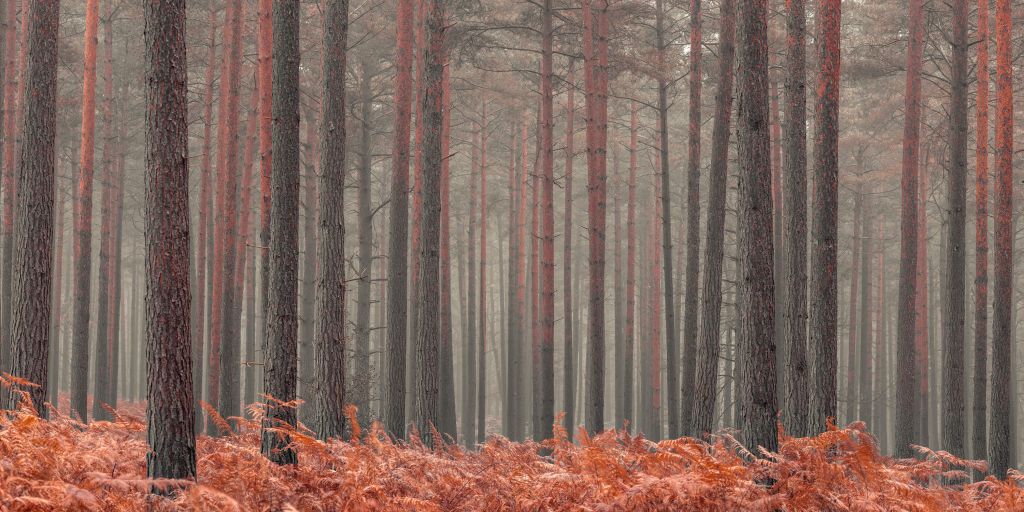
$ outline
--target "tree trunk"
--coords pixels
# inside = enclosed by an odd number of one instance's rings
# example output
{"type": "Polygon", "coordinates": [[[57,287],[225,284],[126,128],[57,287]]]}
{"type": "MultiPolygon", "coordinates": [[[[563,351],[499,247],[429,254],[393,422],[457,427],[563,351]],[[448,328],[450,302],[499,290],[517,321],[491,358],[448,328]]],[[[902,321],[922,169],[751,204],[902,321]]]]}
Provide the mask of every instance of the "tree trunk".
{"type": "Polygon", "coordinates": [[[838,137],[841,7],[839,0],[820,0],[817,13],[819,31],[817,42],[820,68],[816,109],[814,163],[815,167],[814,196],[814,209],[816,213],[812,227],[813,246],[811,251],[810,280],[808,295],[811,357],[809,362],[813,372],[810,414],[807,433],[814,434],[825,431],[828,418],[835,419],[837,412],[836,398],[837,308],[837,225],[838,203],[838,137]]]}
{"type": "MultiPolygon", "coordinates": [[[[147,152],[145,230],[146,238],[146,311],[148,431],[147,478],[194,479],[196,472],[193,389],[191,375],[188,209],[188,144],[185,24],[185,2],[181,0],[163,0],[145,3],[145,33],[147,56],[147,152]]],[[[55,18],[51,33],[56,34],[55,18]]]]}
{"type": "MultiPolygon", "coordinates": [[[[487,270],[486,262],[487,246],[487,171],[487,137],[488,133],[487,102],[485,98],[482,106],[480,178],[480,248],[479,271],[479,340],[477,344],[477,368],[467,370],[477,372],[478,377],[476,391],[476,442],[482,442],[486,440],[486,414],[487,382],[486,363],[487,335],[487,288],[486,284],[487,270]]],[[[466,436],[472,435],[466,430],[466,436]]]]}
{"type": "Polygon", "coordinates": [[[396,72],[394,84],[395,119],[392,151],[391,198],[389,225],[389,244],[387,296],[387,317],[386,382],[381,406],[384,425],[388,433],[394,437],[402,437],[405,432],[407,321],[408,290],[407,285],[407,267],[409,263],[408,238],[409,134],[411,119],[411,103],[413,96],[411,83],[412,67],[412,46],[413,0],[399,0],[396,15],[396,72]]]}
{"type": "Polygon", "coordinates": [[[440,318],[439,323],[439,371],[440,377],[439,404],[440,432],[453,440],[457,439],[457,426],[454,375],[454,360],[452,336],[450,231],[450,158],[450,128],[451,114],[450,69],[446,48],[441,48],[445,51],[442,78],[442,83],[441,166],[441,211],[439,239],[440,318]]]}
{"type": "Polygon", "coordinates": [[[512,377],[519,368],[519,350],[520,338],[519,329],[521,312],[519,308],[519,264],[519,246],[521,242],[519,231],[519,212],[522,208],[519,198],[519,186],[520,180],[516,173],[516,138],[515,127],[513,123],[510,137],[509,180],[509,246],[508,254],[509,268],[506,291],[508,295],[505,317],[507,321],[505,345],[506,349],[505,385],[503,417],[503,432],[505,436],[514,439],[514,429],[519,413],[519,386],[512,377]]]}
{"type": "MultiPolygon", "coordinates": [[[[88,397],[90,299],[91,271],[91,243],[95,110],[96,55],[99,8],[98,0],[88,0],[86,7],[86,25],[83,54],[84,70],[83,78],[82,119],[77,204],[75,219],[74,270],[75,294],[73,318],[72,359],[74,366],[71,401],[73,414],[77,414],[82,421],[88,421],[87,401],[88,397]]],[[[6,253],[9,246],[7,237],[4,244],[6,253]]],[[[4,183],[4,190],[10,190],[8,183],[4,183]]],[[[11,261],[5,256],[4,261],[11,261]]]]}
{"type": "MultiPolygon", "coordinates": [[[[219,372],[219,382],[210,379],[211,385],[218,383],[216,404],[219,414],[224,418],[240,416],[239,377],[240,345],[235,316],[237,301],[233,284],[236,271],[238,188],[238,156],[239,100],[238,95],[241,58],[241,34],[246,4],[239,0],[234,0],[228,7],[230,14],[225,30],[224,68],[227,72],[221,83],[221,112],[219,130],[222,140],[218,147],[223,150],[223,155],[218,154],[218,174],[223,176],[223,190],[218,197],[221,202],[219,211],[221,236],[215,237],[214,257],[221,258],[222,271],[221,278],[215,280],[215,286],[222,287],[222,303],[219,321],[215,313],[212,318],[214,329],[220,329],[219,372]]],[[[216,434],[216,429],[212,422],[207,423],[208,434],[216,434]]]]}
{"type": "Polygon", "coordinates": [[[479,132],[477,127],[472,136],[471,143],[471,163],[469,179],[470,192],[466,235],[467,271],[465,322],[463,360],[462,423],[463,443],[468,449],[476,445],[476,429],[474,423],[477,418],[475,410],[476,403],[477,375],[475,365],[477,357],[476,352],[477,307],[476,296],[477,292],[475,267],[476,253],[476,235],[477,182],[476,175],[479,164],[478,156],[479,140],[479,132]]]}
{"type": "Polygon", "coordinates": [[[701,147],[702,23],[701,0],[691,0],[690,21],[690,59],[688,173],[687,171],[686,284],[684,314],[682,387],[677,383],[679,355],[673,298],[673,280],[675,276],[672,265],[671,239],[669,226],[672,212],[669,200],[672,194],[668,178],[670,165],[668,150],[668,78],[663,67],[666,48],[663,27],[663,0],[659,0],[657,21],[660,70],[658,85],[658,99],[661,135],[661,158],[664,260],[665,302],[668,387],[669,436],[692,435],[694,403],[692,399],[695,382],[698,324],[698,303],[700,240],[700,189],[701,147]],[[680,404],[679,418],[675,412],[676,404],[680,404]],[[680,403],[679,396],[688,397],[680,403]]]}
{"type": "MultiPolygon", "coordinates": [[[[345,226],[344,193],[346,169],[345,75],[346,71],[349,5],[347,0],[332,0],[326,6],[323,33],[323,89],[320,125],[320,180],[318,233],[320,241],[317,247],[317,259],[322,262],[343,262],[345,257],[345,226]]],[[[344,434],[345,376],[345,341],[346,324],[345,309],[346,278],[344,264],[321,264],[317,266],[314,323],[314,334],[315,430],[321,439],[338,438],[344,434]]],[[[396,405],[404,408],[404,402],[396,405]]]]}
{"type": "Polygon", "coordinates": [[[976,178],[975,189],[976,217],[974,337],[973,407],[972,426],[972,458],[979,459],[987,457],[987,411],[988,363],[988,259],[989,246],[988,235],[989,195],[988,157],[989,147],[989,73],[988,69],[989,55],[989,5],[988,0],[978,0],[977,38],[978,42],[977,58],[976,141],[976,178]]]}
{"type": "Polygon", "coordinates": [[[596,433],[604,429],[605,338],[604,333],[605,271],[606,158],[608,75],[608,0],[596,0],[596,13],[591,13],[590,0],[584,0],[583,11],[586,25],[596,24],[596,30],[584,30],[584,46],[597,46],[593,51],[584,50],[585,59],[589,61],[591,87],[587,87],[588,169],[589,281],[588,334],[589,339],[586,420],[586,430],[596,433]]]}
{"type": "MultiPolygon", "coordinates": [[[[696,348],[697,363],[693,393],[693,415],[690,430],[695,436],[710,433],[714,427],[714,414],[718,381],[718,364],[720,348],[722,293],[722,273],[724,244],[730,128],[733,98],[733,70],[734,66],[736,7],[734,0],[723,0],[721,7],[719,35],[719,82],[716,94],[708,195],[708,214],[706,230],[705,268],[699,344],[696,348]]],[[[724,400],[723,405],[729,407],[729,400],[724,400]]]]}
{"type": "MultiPolygon", "coordinates": [[[[877,436],[881,453],[888,454],[889,443],[888,439],[890,430],[888,409],[889,405],[889,367],[888,314],[885,289],[886,285],[885,250],[878,250],[878,267],[876,325],[875,359],[877,363],[874,376],[875,388],[872,417],[874,423],[872,430],[877,436]]],[[[881,242],[886,239],[881,218],[879,221],[878,238],[881,242]]]]}
{"type": "Polygon", "coordinates": [[[564,181],[565,203],[563,217],[563,344],[563,408],[565,416],[564,426],[569,439],[571,440],[576,426],[575,407],[575,381],[576,369],[573,363],[576,351],[572,318],[573,304],[572,284],[573,208],[573,176],[575,105],[574,94],[576,85],[573,68],[574,62],[570,61],[566,83],[566,111],[564,181]]]}
{"type": "Polygon", "coordinates": [[[199,214],[194,241],[196,252],[194,294],[191,317],[193,361],[192,372],[196,387],[194,391],[195,405],[196,430],[202,430],[203,411],[201,406],[204,362],[205,328],[207,295],[208,261],[212,259],[207,242],[209,238],[208,228],[211,218],[210,206],[212,202],[212,170],[211,165],[213,104],[216,60],[217,9],[210,9],[207,63],[204,86],[203,113],[204,128],[201,158],[200,179],[199,214]]]}
{"type": "Polygon", "coordinates": [[[372,189],[372,159],[371,148],[373,104],[372,87],[371,81],[376,73],[374,65],[368,58],[361,62],[362,76],[359,83],[360,99],[360,113],[359,124],[360,134],[358,154],[358,227],[358,265],[355,334],[355,352],[353,388],[354,402],[359,411],[360,420],[368,419],[370,395],[370,375],[369,346],[371,330],[370,318],[373,248],[371,193],[372,189]]]}
{"type": "Polygon", "coordinates": [[[967,140],[968,129],[967,118],[967,97],[968,79],[967,62],[968,40],[968,13],[967,0],[953,0],[952,66],[950,123],[950,160],[948,208],[950,213],[947,261],[949,267],[945,274],[947,280],[945,288],[947,307],[943,320],[944,329],[942,397],[943,405],[942,422],[943,426],[942,447],[953,455],[963,457],[967,456],[964,443],[964,340],[966,288],[965,280],[967,140]]]}
{"type": "Polygon", "coordinates": [[[271,225],[270,266],[268,275],[264,377],[264,391],[276,401],[268,403],[262,430],[261,452],[277,464],[297,464],[297,456],[290,444],[290,436],[269,429],[296,425],[295,408],[284,404],[295,399],[297,355],[297,295],[299,179],[299,1],[283,0],[274,4],[274,62],[272,132],[273,145],[272,166],[276,171],[273,176],[274,200],[271,225]]]}
{"type": "Polygon", "coordinates": [[[301,201],[302,213],[302,229],[299,295],[298,365],[298,395],[303,401],[298,410],[300,423],[312,425],[314,413],[312,405],[314,401],[315,385],[313,368],[314,351],[315,281],[318,264],[317,251],[317,215],[318,205],[317,168],[315,143],[317,126],[314,112],[310,109],[306,111],[305,143],[300,142],[302,149],[304,170],[300,177],[300,188],[304,197],[301,201]]]}
{"type": "Polygon", "coordinates": [[[915,338],[914,342],[918,390],[917,399],[918,412],[916,417],[918,433],[915,443],[929,445],[929,416],[928,412],[929,398],[929,355],[931,326],[929,320],[935,319],[929,315],[929,266],[927,247],[928,229],[926,207],[927,199],[930,189],[927,183],[929,174],[929,158],[930,154],[926,151],[921,169],[919,171],[917,213],[917,236],[916,291],[915,338]]]}
{"type": "Polygon", "coordinates": [[[542,23],[543,44],[541,94],[541,214],[542,220],[540,258],[541,271],[540,282],[540,323],[541,401],[539,421],[539,430],[544,438],[549,437],[554,423],[554,330],[555,316],[554,286],[555,275],[554,250],[555,236],[554,227],[553,112],[552,64],[553,58],[552,0],[544,0],[542,23]]]}
{"type": "Polygon", "coordinates": [[[428,44],[425,49],[422,114],[423,134],[423,211],[420,220],[421,241],[420,254],[421,271],[418,302],[424,306],[419,313],[417,332],[418,368],[416,386],[416,424],[425,445],[434,447],[434,428],[440,428],[440,343],[439,336],[441,318],[438,303],[441,291],[440,258],[440,238],[442,178],[444,106],[445,26],[445,0],[426,0],[429,10],[425,19],[428,44]]]}
{"type": "Polygon", "coordinates": [[[269,295],[268,288],[269,280],[269,247],[271,243],[272,185],[272,119],[273,31],[273,0],[258,0],[257,75],[257,88],[259,96],[259,144],[260,166],[260,265],[261,303],[259,309],[261,319],[260,350],[263,360],[256,360],[257,364],[264,362],[267,343],[266,327],[269,295]]]}
{"type": "Polygon", "coordinates": [[[862,219],[864,214],[863,197],[860,187],[854,195],[853,234],[851,238],[851,272],[848,307],[848,340],[846,354],[845,406],[843,423],[849,423],[856,420],[857,405],[856,368],[857,340],[859,326],[857,317],[861,268],[862,244],[862,219]]]}
{"type": "Polygon", "coordinates": [[[1011,49],[1012,18],[1010,1],[996,0],[996,69],[995,169],[996,173],[995,194],[995,238],[992,343],[991,405],[989,443],[990,472],[998,478],[1005,478],[1010,464],[1011,443],[1010,426],[1013,407],[1011,400],[1011,352],[1012,326],[1011,319],[1013,263],[1013,187],[1012,166],[1013,144],[1013,103],[1011,49]]]}
{"type": "Polygon", "coordinates": [[[416,16],[414,24],[415,44],[415,64],[416,72],[414,89],[417,93],[413,101],[415,106],[414,161],[413,205],[411,209],[409,279],[410,292],[409,315],[409,344],[407,348],[408,371],[406,387],[409,391],[406,396],[407,415],[410,422],[415,420],[417,403],[414,389],[418,381],[418,365],[417,358],[419,353],[417,328],[419,324],[420,272],[422,263],[420,259],[421,249],[420,245],[421,235],[420,229],[423,205],[422,191],[423,181],[422,171],[423,165],[423,102],[424,58],[426,42],[425,23],[427,0],[416,0],[416,16]]]}
{"type": "MultiPolygon", "coordinates": [[[[66,202],[64,198],[64,189],[61,185],[56,187],[56,205],[53,251],[52,312],[49,333],[48,376],[47,400],[55,407],[59,405],[60,376],[63,372],[61,368],[62,357],[65,352],[61,346],[61,320],[63,281],[63,271],[64,260],[63,256],[64,222],[66,202]]],[[[65,176],[57,176],[57,183],[61,182],[65,176]]]]}
{"type": "Polygon", "coordinates": [[[873,427],[872,408],[872,402],[875,398],[872,389],[871,330],[872,326],[871,281],[872,232],[871,227],[873,221],[872,210],[873,206],[870,200],[870,196],[862,192],[861,199],[863,212],[862,219],[860,257],[860,296],[858,300],[860,306],[858,352],[850,355],[851,362],[856,355],[858,359],[858,372],[857,376],[858,392],[858,413],[855,418],[873,427]]]}

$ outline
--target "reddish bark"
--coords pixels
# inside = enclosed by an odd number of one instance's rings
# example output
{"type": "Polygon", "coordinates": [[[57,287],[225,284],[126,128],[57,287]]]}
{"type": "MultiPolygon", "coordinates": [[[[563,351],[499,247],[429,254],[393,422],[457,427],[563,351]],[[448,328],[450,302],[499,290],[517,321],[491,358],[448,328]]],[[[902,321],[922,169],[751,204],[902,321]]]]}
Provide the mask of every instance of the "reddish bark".
{"type": "Polygon", "coordinates": [[[991,403],[989,446],[990,471],[998,478],[1005,478],[1010,464],[1011,443],[1010,428],[1012,414],[1011,389],[1011,351],[1012,327],[1011,323],[1013,264],[1013,228],[1012,207],[1013,182],[1012,171],[1013,137],[1012,42],[1012,14],[1010,0],[996,0],[995,7],[996,68],[995,161],[995,199],[994,278],[993,301],[991,403]]]}
{"type": "Polygon", "coordinates": [[[384,426],[393,437],[402,437],[405,431],[406,371],[408,286],[407,281],[407,270],[410,263],[408,239],[409,169],[409,135],[411,119],[411,103],[413,96],[411,80],[413,55],[412,41],[413,13],[414,0],[399,0],[396,15],[396,72],[394,82],[395,119],[392,152],[391,197],[389,228],[389,245],[387,294],[387,317],[386,380],[381,408],[384,426]]]}
{"type": "MultiPolygon", "coordinates": [[[[909,7],[910,36],[907,58],[907,64],[901,188],[901,257],[899,295],[898,304],[918,304],[918,292],[917,288],[918,280],[916,276],[919,263],[918,234],[919,187],[918,180],[921,101],[920,96],[924,30],[922,6],[922,0],[910,0],[909,7]]],[[[897,390],[913,390],[918,388],[917,359],[915,345],[915,327],[917,308],[901,307],[898,312],[897,355],[897,390]]],[[[908,457],[913,454],[911,444],[917,442],[918,397],[916,392],[897,393],[895,433],[895,456],[908,457]]]]}
{"type": "Polygon", "coordinates": [[[541,106],[541,209],[542,213],[540,310],[540,333],[541,391],[540,395],[542,401],[539,420],[542,438],[550,437],[551,428],[554,423],[554,321],[554,225],[553,114],[552,63],[553,57],[552,0],[544,0],[544,8],[542,25],[543,51],[542,61],[541,106]]]}
{"type": "MultiPolygon", "coordinates": [[[[575,88],[574,61],[570,61],[566,82],[566,105],[565,110],[566,118],[565,139],[564,188],[563,239],[563,339],[564,346],[563,353],[564,362],[563,381],[563,408],[565,416],[564,426],[569,439],[572,439],[576,424],[575,410],[575,385],[576,369],[574,364],[575,354],[578,349],[574,347],[572,276],[573,216],[573,164],[574,156],[575,88]]],[[[620,421],[622,417],[615,420],[620,421]]]]}
{"type": "MultiPolygon", "coordinates": [[[[71,402],[72,410],[84,421],[88,421],[87,400],[88,387],[90,300],[92,240],[91,241],[95,115],[96,54],[99,11],[98,0],[88,0],[86,8],[86,26],[83,59],[84,66],[82,106],[82,117],[77,204],[75,222],[74,264],[75,294],[74,304],[72,361],[74,365],[71,402]]],[[[7,219],[3,228],[7,229],[7,219]]],[[[101,365],[96,371],[103,370],[101,365]]]]}

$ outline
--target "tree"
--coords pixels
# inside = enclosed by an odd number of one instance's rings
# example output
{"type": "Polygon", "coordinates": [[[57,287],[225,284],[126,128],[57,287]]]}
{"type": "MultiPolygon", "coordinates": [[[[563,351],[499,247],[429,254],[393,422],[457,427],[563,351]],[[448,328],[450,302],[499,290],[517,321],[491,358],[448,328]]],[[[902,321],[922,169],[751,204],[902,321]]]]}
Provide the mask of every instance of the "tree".
{"type": "Polygon", "coordinates": [[[783,328],[788,340],[785,394],[784,425],[793,436],[807,435],[808,405],[807,323],[807,225],[806,82],[806,17],[804,0],[786,0],[787,37],[785,82],[784,87],[786,108],[785,143],[784,215],[786,236],[784,240],[786,260],[785,274],[786,282],[784,312],[786,324],[783,328]]]}
{"type": "Polygon", "coordinates": [[[563,342],[564,346],[563,395],[563,406],[565,417],[564,425],[569,439],[571,439],[576,426],[575,409],[576,376],[575,359],[576,350],[574,336],[572,281],[572,256],[573,236],[572,232],[573,206],[573,165],[574,155],[575,91],[576,85],[573,67],[574,62],[571,61],[566,79],[566,105],[565,109],[566,119],[565,135],[564,190],[563,237],[563,342]]]}
{"type": "Polygon", "coordinates": [[[1013,253],[1013,185],[1012,166],[1013,144],[1013,103],[1011,49],[1012,18],[1010,1],[997,0],[995,4],[996,71],[995,168],[995,238],[992,342],[991,404],[989,442],[990,472],[998,478],[1005,478],[1009,469],[1011,445],[1010,426],[1012,412],[1011,387],[1013,383],[1011,369],[1013,253]]]}
{"type": "Polygon", "coordinates": [[[809,288],[809,343],[811,351],[812,387],[807,433],[818,433],[826,430],[826,422],[837,416],[836,382],[837,356],[837,227],[838,193],[838,136],[840,56],[840,28],[841,6],[839,0],[820,0],[817,11],[819,31],[817,39],[817,52],[820,69],[817,87],[814,160],[815,171],[814,206],[816,212],[812,226],[813,243],[811,253],[809,288]]]}
{"type": "Polygon", "coordinates": [[[967,116],[967,98],[968,78],[967,63],[968,41],[968,13],[967,0],[953,0],[952,64],[950,120],[950,168],[948,186],[949,229],[947,241],[947,265],[945,288],[947,311],[943,314],[944,326],[943,366],[942,381],[943,421],[942,448],[957,456],[966,456],[964,441],[964,361],[965,283],[967,138],[968,131],[967,116]]]}
{"type": "Polygon", "coordinates": [[[744,368],[749,373],[743,388],[743,428],[748,446],[761,446],[773,452],[777,447],[775,376],[773,255],[770,148],[768,94],[767,0],[741,0],[739,70],[737,94],[738,112],[737,118],[739,175],[739,248],[742,273],[740,281],[740,332],[744,339],[744,368]]]}
{"type": "Polygon", "coordinates": [[[474,371],[478,372],[476,414],[476,438],[478,442],[486,440],[486,391],[487,375],[486,371],[487,323],[487,243],[487,146],[488,126],[487,99],[482,104],[480,179],[480,217],[479,304],[479,338],[477,354],[477,367],[474,371]]]}
{"type": "MultiPolygon", "coordinates": [[[[899,295],[899,304],[917,304],[918,230],[918,184],[920,115],[921,105],[920,93],[921,81],[922,51],[924,32],[921,0],[909,0],[910,39],[908,47],[901,189],[901,257],[899,295]]],[[[900,307],[898,313],[897,354],[897,390],[917,390],[917,359],[914,346],[915,338],[916,309],[909,307],[900,307]]],[[[917,401],[915,392],[897,393],[895,455],[901,457],[912,456],[911,444],[917,442],[917,401]]]]}
{"type": "Polygon", "coordinates": [[[34,384],[15,385],[8,396],[7,408],[15,408],[19,391],[25,392],[35,410],[43,417],[49,416],[44,404],[46,398],[52,282],[52,248],[54,169],[54,145],[56,129],[57,60],[60,1],[56,0],[34,1],[28,14],[30,35],[28,41],[30,55],[24,78],[26,85],[33,93],[27,96],[21,129],[24,137],[19,161],[18,182],[22,192],[18,198],[14,245],[11,339],[12,345],[10,367],[12,375],[34,384]]]}
{"type": "MultiPolygon", "coordinates": [[[[260,310],[262,318],[267,319],[269,295],[268,291],[271,235],[273,145],[272,141],[273,41],[273,0],[258,0],[257,79],[259,122],[260,185],[260,238],[261,252],[260,263],[261,301],[260,310]]],[[[262,333],[262,345],[265,350],[267,335],[265,329],[262,333]]]]}
{"type": "MultiPolygon", "coordinates": [[[[147,64],[146,97],[146,197],[145,218],[146,252],[146,330],[148,450],[146,477],[194,480],[196,476],[195,427],[191,371],[189,269],[188,158],[187,90],[185,28],[185,0],[160,0],[145,3],[145,35],[147,64]]],[[[51,31],[56,32],[56,18],[51,31]]]]}
{"type": "Polygon", "coordinates": [[[976,218],[975,235],[976,239],[975,258],[974,367],[973,377],[972,458],[987,457],[987,398],[988,376],[988,258],[989,245],[988,236],[988,211],[989,194],[988,189],[989,77],[988,65],[989,13],[988,0],[978,0],[977,45],[976,156],[976,177],[975,190],[976,218]]]}
{"type": "Polygon", "coordinates": [[[697,350],[697,364],[695,373],[694,402],[694,413],[690,430],[697,435],[708,433],[713,428],[716,393],[718,382],[718,365],[720,349],[720,330],[722,295],[722,273],[726,204],[728,156],[733,96],[733,62],[735,51],[735,35],[736,9],[734,0],[724,0],[721,5],[719,37],[719,82],[715,100],[715,109],[709,178],[709,201],[705,255],[705,266],[700,334],[697,350]]]}
{"type": "Polygon", "coordinates": [[[270,265],[266,283],[267,303],[264,363],[264,390],[271,398],[263,421],[261,451],[267,458],[278,464],[297,464],[297,455],[290,445],[290,436],[278,429],[296,426],[295,408],[290,402],[295,399],[297,364],[297,298],[299,175],[299,0],[283,0],[274,3],[273,54],[277,57],[273,61],[272,143],[273,195],[276,199],[271,207],[270,265]]]}
{"type": "Polygon", "coordinates": [[[595,432],[602,431],[604,426],[604,383],[605,379],[604,362],[605,357],[604,312],[606,193],[608,66],[608,0],[595,0],[595,13],[591,13],[590,0],[585,0],[583,6],[584,25],[596,25],[596,30],[584,30],[584,56],[588,63],[590,78],[587,88],[587,117],[589,260],[589,316],[588,335],[589,339],[586,417],[585,424],[588,431],[595,432]],[[593,51],[587,51],[587,46],[596,47],[593,51]]]}
{"type": "Polygon", "coordinates": [[[75,219],[74,268],[74,298],[72,341],[72,360],[74,365],[71,402],[72,411],[83,421],[88,421],[87,399],[88,393],[90,300],[92,243],[91,239],[95,114],[96,62],[97,36],[99,12],[99,0],[88,0],[86,6],[86,25],[83,56],[84,69],[83,76],[82,115],[77,204],[75,219]]]}
{"type": "MultiPolygon", "coordinates": [[[[421,241],[420,246],[420,270],[419,302],[423,305],[437,304],[440,296],[440,237],[442,144],[444,112],[443,75],[446,61],[445,36],[445,0],[427,0],[426,27],[427,45],[425,49],[422,113],[423,135],[423,210],[420,222],[421,241]]],[[[425,444],[433,447],[432,429],[440,427],[440,402],[439,398],[440,378],[440,313],[438,307],[422,307],[419,313],[417,332],[418,366],[416,389],[416,424],[425,444]]]]}
{"type": "Polygon", "coordinates": [[[411,119],[412,90],[411,86],[412,66],[413,0],[399,0],[396,16],[396,44],[394,91],[395,117],[392,153],[391,203],[390,207],[387,306],[387,319],[386,379],[381,408],[385,428],[394,437],[401,437],[405,431],[407,316],[408,216],[409,160],[409,134],[411,119]]]}
{"type": "Polygon", "coordinates": [[[554,279],[554,205],[553,136],[553,93],[552,82],[553,38],[552,19],[553,13],[552,0],[543,0],[542,27],[541,115],[540,131],[541,149],[541,196],[540,200],[541,220],[540,260],[541,269],[539,294],[540,298],[540,363],[541,367],[540,396],[540,413],[536,430],[542,433],[542,439],[548,437],[554,422],[554,279]]]}
{"type": "Polygon", "coordinates": [[[688,165],[687,169],[686,288],[684,303],[684,351],[686,355],[683,361],[682,389],[677,381],[679,352],[676,330],[673,283],[675,276],[673,271],[670,221],[671,217],[669,171],[670,166],[668,150],[668,85],[664,60],[666,46],[661,28],[664,21],[663,0],[658,0],[657,5],[659,68],[658,98],[661,138],[661,170],[662,182],[664,294],[665,302],[668,387],[669,435],[673,437],[693,434],[692,421],[694,402],[689,398],[682,401],[678,418],[675,411],[679,396],[691,397],[695,381],[698,328],[698,303],[700,235],[701,106],[702,58],[701,0],[691,0],[690,21],[690,76],[688,165]]]}
{"type": "MultiPolygon", "coordinates": [[[[346,134],[345,121],[345,70],[347,62],[348,0],[332,0],[326,5],[323,34],[323,89],[320,134],[320,185],[319,204],[320,208],[318,258],[321,262],[339,262],[344,260],[344,240],[345,236],[344,205],[346,134]]],[[[345,378],[340,368],[345,368],[345,278],[344,265],[322,264],[317,266],[315,327],[314,332],[314,376],[316,395],[316,432],[323,439],[341,436],[344,430],[345,378]]]]}

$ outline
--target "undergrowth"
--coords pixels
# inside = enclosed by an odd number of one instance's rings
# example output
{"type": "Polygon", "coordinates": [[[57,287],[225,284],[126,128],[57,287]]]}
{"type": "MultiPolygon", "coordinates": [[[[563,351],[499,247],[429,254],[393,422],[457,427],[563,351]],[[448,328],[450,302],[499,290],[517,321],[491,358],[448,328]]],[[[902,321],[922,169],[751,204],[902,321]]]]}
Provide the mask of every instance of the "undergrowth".
{"type": "Polygon", "coordinates": [[[991,478],[975,483],[950,486],[949,481],[965,481],[969,470],[984,468],[980,463],[957,459],[948,453],[919,448],[920,459],[894,459],[880,455],[873,437],[858,423],[809,438],[782,437],[779,453],[761,453],[757,459],[730,434],[721,434],[706,442],[689,438],[653,442],[624,431],[608,431],[591,437],[581,430],[575,444],[568,441],[565,431],[557,427],[555,438],[542,443],[515,443],[496,435],[471,452],[450,444],[431,450],[414,438],[410,443],[392,441],[377,424],[362,432],[356,423],[352,440],[319,442],[305,429],[289,431],[301,457],[298,466],[281,467],[268,462],[259,452],[260,406],[250,407],[248,418],[231,418],[235,429],[223,437],[198,437],[198,482],[187,482],[174,500],[153,497],[146,492],[154,483],[145,479],[145,427],[141,405],[129,404],[110,422],[81,423],[52,410],[52,420],[42,420],[28,407],[0,415],[0,510],[91,510],[107,512],[145,510],[261,511],[265,510],[332,511],[352,510],[445,511],[709,511],[722,510],[853,511],[1024,510],[1023,475],[1014,472],[1006,482],[991,478]]]}

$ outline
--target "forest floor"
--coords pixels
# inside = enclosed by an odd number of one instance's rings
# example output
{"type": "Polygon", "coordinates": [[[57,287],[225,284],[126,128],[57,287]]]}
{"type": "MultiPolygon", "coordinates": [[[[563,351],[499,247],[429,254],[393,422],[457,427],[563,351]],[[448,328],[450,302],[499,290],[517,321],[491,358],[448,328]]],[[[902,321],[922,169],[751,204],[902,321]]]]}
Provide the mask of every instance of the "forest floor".
{"type": "Polygon", "coordinates": [[[236,431],[221,437],[200,436],[197,441],[198,482],[181,483],[183,491],[172,501],[147,494],[153,482],[145,480],[146,430],[143,404],[124,404],[116,421],[82,424],[54,411],[51,421],[40,420],[30,409],[0,414],[0,510],[93,510],[106,512],[143,510],[276,511],[408,510],[413,511],[587,511],[844,510],[911,511],[967,510],[1024,511],[1024,475],[1013,473],[1008,481],[989,479],[965,485],[943,485],[942,481],[957,480],[979,464],[921,448],[919,460],[881,457],[872,436],[859,423],[810,438],[782,438],[780,451],[750,463],[751,454],[727,433],[716,437],[709,443],[689,438],[652,442],[623,431],[609,431],[590,438],[580,431],[574,445],[563,432],[542,444],[514,443],[494,435],[478,450],[470,451],[451,445],[432,451],[415,440],[410,444],[392,442],[377,426],[361,431],[357,425],[352,441],[322,443],[301,430],[290,432],[300,455],[298,466],[278,467],[259,454],[259,407],[249,408],[250,419],[239,419],[236,431]]]}

